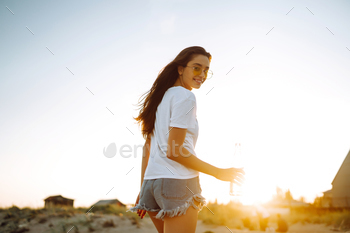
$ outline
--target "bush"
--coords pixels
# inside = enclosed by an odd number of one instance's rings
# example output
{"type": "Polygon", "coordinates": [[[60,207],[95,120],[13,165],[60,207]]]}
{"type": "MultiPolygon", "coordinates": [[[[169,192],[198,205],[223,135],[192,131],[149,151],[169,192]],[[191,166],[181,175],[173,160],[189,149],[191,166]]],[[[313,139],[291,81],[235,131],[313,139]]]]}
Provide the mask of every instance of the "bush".
{"type": "Polygon", "coordinates": [[[306,223],[323,224],[344,230],[350,229],[350,210],[334,209],[308,207],[310,208],[295,208],[291,209],[291,212],[286,218],[287,221],[292,224],[300,222],[300,223],[304,224],[306,223]]]}
{"type": "Polygon", "coordinates": [[[104,228],[109,227],[115,227],[115,225],[112,219],[108,220],[106,220],[103,224],[103,226],[104,228]]]}
{"type": "Polygon", "coordinates": [[[242,220],[241,220],[244,214],[245,215],[244,211],[242,209],[240,204],[238,203],[231,202],[225,205],[223,204],[211,203],[209,202],[206,207],[203,207],[202,211],[200,211],[198,215],[198,219],[202,220],[204,224],[208,224],[221,225],[226,226],[230,228],[242,229],[244,228],[242,220]]]}
{"type": "Polygon", "coordinates": [[[139,227],[140,229],[140,226],[139,217],[137,216],[129,216],[129,217],[131,221],[132,225],[136,225],[138,229],[139,227]]]}
{"type": "Polygon", "coordinates": [[[15,230],[11,231],[11,233],[21,233],[26,232],[30,230],[30,229],[25,227],[23,228],[19,228],[15,230]]]}
{"type": "Polygon", "coordinates": [[[47,218],[43,217],[39,219],[38,223],[41,223],[39,224],[47,222],[47,218]]]}

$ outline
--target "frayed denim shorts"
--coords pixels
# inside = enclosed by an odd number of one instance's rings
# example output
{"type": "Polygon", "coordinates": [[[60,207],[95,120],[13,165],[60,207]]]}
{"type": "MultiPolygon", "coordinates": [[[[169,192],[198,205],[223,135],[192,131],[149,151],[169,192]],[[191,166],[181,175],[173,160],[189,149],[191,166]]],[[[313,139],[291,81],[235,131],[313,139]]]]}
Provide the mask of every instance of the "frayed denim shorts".
{"type": "Polygon", "coordinates": [[[127,211],[137,212],[138,209],[154,212],[158,212],[155,218],[164,220],[165,215],[171,217],[180,216],[186,213],[187,209],[191,206],[200,211],[206,204],[205,198],[201,194],[202,190],[199,181],[199,176],[193,178],[187,179],[180,179],[164,178],[144,180],[141,188],[140,193],[139,203],[134,207],[133,207],[127,211]],[[195,200],[199,203],[198,207],[193,200],[195,200]]]}

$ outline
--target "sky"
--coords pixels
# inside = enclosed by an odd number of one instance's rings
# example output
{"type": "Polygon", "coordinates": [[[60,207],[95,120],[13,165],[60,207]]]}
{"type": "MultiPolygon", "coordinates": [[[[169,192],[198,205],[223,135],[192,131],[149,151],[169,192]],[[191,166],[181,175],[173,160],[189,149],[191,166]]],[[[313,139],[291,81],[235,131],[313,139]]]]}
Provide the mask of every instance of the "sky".
{"type": "MultiPolygon", "coordinates": [[[[212,56],[210,68],[215,75],[199,88],[191,90],[196,95],[199,135],[195,150],[199,159],[221,168],[243,166],[246,173],[243,189],[244,196],[237,198],[245,204],[269,201],[278,187],[285,191],[289,188],[295,200],[303,197],[309,202],[331,188],[332,181],[350,149],[350,14],[350,3],[346,1],[193,1],[189,0],[109,1],[17,1],[1,0],[0,12],[0,208],[12,206],[40,208],[44,206],[44,199],[52,194],[74,199],[74,207],[89,207],[99,200],[117,198],[123,203],[134,204],[140,189],[143,138],[140,128],[132,118],[138,116],[138,99],[150,89],[160,70],[175,58],[180,51],[191,46],[203,46],[212,56]],[[105,156],[103,152],[110,145],[116,145],[115,156],[105,156]],[[240,142],[240,151],[236,146],[240,142]]],[[[229,184],[201,172],[200,177],[203,196],[209,201],[226,203],[235,198],[229,195],[229,184]]]]}

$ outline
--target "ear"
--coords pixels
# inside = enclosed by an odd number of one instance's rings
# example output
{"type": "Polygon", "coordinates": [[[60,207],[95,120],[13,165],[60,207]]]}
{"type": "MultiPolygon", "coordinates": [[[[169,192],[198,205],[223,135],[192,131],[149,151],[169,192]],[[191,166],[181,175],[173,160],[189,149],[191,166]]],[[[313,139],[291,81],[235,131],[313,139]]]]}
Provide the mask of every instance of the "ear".
{"type": "Polygon", "coordinates": [[[181,75],[183,74],[184,67],[182,66],[178,66],[178,74],[181,75]]]}

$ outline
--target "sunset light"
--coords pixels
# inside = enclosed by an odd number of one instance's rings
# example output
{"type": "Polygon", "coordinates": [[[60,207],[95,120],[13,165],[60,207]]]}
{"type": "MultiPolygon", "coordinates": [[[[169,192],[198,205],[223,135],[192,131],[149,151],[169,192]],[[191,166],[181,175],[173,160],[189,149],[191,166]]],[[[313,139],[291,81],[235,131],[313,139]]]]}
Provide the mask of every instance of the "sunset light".
{"type": "MultiPolygon", "coordinates": [[[[201,46],[212,55],[211,62],[204,54],[201,59],[209,65],[208,71],[200,67],[185,68],[183,74],[195,88],[191,90],[182,86],[187,92],[178,92],[177,96],[196,102],[196,111],[190,120],[197,124],[193,127],[186,124],[173,128],[187,127],[187,135],[194,129],[198,129],[198,138],[193,147],[197,158],[213,166],[209,171],[222,171],[229,168],[244,168],[245,180],[241,188],[242,196],[230,196],[230,182],[221,180],[202,172],[182,169],[180,162],[172,161],[177,170],[189,172],[192,178],[198,173],[202,195],[215,211],[218,205],[237,202],[248,208],[260,205],[271,209],[278,205],[288,208],[297,207],[341,208],[350,198],[336,187],[347,187],[349,178],[347,157],[350,149],[350,3],[346,1],[248,1],[197,1],[177,0],[163,1],[155,0],[130,2],[124,1],[6,1],[2,2],[0,18],[1,31],[0,108],[0,185],[1,189],[0,208],[18,207],[43,208],[53,199],[75,207],[90,208],[99,201],[110,200],[119,207],[132,208],[140,195],[143,148],[145,144],[141,128],[134,119],[140,113],[137,104],[143,94],[150,90],[161,71],[184,49],[191,46],[201,46]],[[205,75],[214,73],[208,80],[205,75]]],[[[208,209],[204,209],[202,220],[213,216],[208,209]]],[[[229,213],[243,216],[245,212],[236,212],[234,207],[229,213]]],[[[241,226],[232,221],[227,224],[227,228],[241,226]]],[[[277,222],[277,213],[271,211],[272,220],[277,222]]],[[[190,102],[178,101],[178,109],[190,102]]],[[[116,216],[130,216],[118,210],[116,216]]],[[[298,218],[281,216],[292,222],[298,218]]],[[[177,179],[190,177],[178,173],[177,179]]],[[[170,78],[174,73],[172,69],[166,76],[170,78]]],[[[229,177],[234,177],[232,169],[229,177]]]]}

